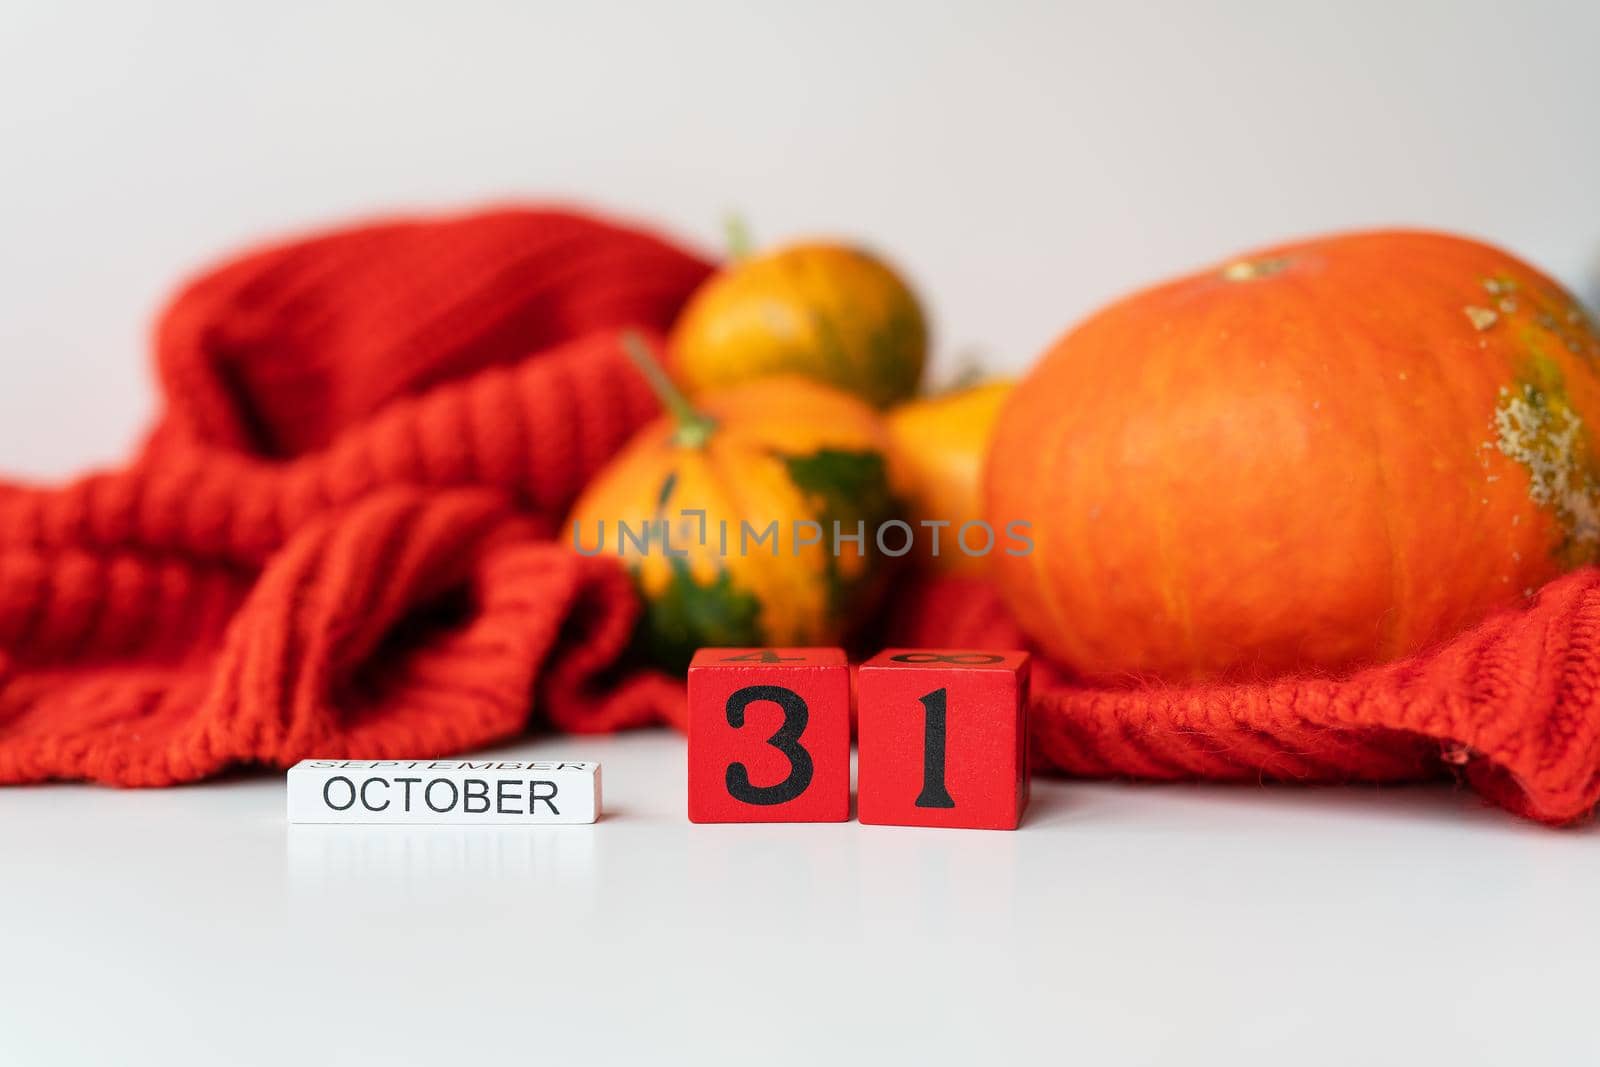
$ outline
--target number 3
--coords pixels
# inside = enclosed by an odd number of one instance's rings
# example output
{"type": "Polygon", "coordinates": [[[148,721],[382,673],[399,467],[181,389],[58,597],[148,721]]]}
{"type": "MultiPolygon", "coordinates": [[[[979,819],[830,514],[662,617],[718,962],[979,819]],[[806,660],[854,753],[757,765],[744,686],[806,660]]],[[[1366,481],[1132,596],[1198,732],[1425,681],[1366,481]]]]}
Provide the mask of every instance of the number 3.
{"type": "Polygon", "coordinates": [[[812,757],[799,742],[808,722],[809,710],[804,700],[792,690],[780,686],[755,685],[741,688],[730,695],[725,707],[728,724],[736,729],[745,726],[745,709],[752,703],[767,701],[777,704],[784,714],[783,722],[767,742],[786,756],[790,765],[790,772],[782,782],[772,786],[753,786],[747,768],[742,762],[731,763],[726,770],[726,787],[731,796],[744,803],[767,806],[784,803],[800,796],[810,784],[814,770],[812,757]]]}

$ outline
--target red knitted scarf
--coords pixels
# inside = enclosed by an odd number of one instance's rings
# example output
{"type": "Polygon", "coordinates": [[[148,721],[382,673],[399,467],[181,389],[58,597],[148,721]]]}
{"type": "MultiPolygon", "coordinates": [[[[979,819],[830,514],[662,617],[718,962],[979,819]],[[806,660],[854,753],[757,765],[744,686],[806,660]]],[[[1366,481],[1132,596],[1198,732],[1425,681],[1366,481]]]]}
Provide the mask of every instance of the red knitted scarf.
{"type": "MultiPolygon", "coordinates": [[[[621,327],[663,331],[710,266],[649,235],[562,212],[504,211],[451,220],[371,225],[268,249],[229,263],[186,288],[165,313],[155,346],[166,406],[143,452],[129,467],[52,489],[0,486],[0,783],[83,778],[130,786],[194,781],[241,762],[285,766],[305,756],[424,757],[469,749],[522,732],[531,718],[564,730],[601,731],[684,718],[681,682],[624,660],[638,606],[615,560],[582,558],[559,542],[558,526],[581,485],[657,407],[616,344],[621,327]]],[[[1043,765],[1077,774],[1318,782],[1418,780],[1458,773],[1498,805],[1552,824],[1582,817],[1600,798],[1600,573],[1589,569],[1551,584],[1523,611],[1496,617],[1429,654],[1346,677],[1218,687],[1085,689],[1042,664],[1031,722],[1043,765]]],[[[1023,639],[986,586],[942,580],[901,588],[885,639],[931,645],[1017,645],[1023,639]]]]}

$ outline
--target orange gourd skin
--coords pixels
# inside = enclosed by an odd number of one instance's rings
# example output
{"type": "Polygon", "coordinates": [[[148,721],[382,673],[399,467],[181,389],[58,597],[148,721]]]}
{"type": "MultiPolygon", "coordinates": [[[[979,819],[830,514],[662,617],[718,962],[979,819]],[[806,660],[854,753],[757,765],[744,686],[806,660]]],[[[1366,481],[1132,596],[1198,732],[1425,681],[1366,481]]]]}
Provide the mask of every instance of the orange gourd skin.
{"type": "Polygon", "coordinates": [[[995,380],[944,394],[910,401],[891,410],[885,419],[890,445],[889,479],[895,496],[905,504],[911,522],[948,522],[940,531],[939,555],[932,556],[932,530],[917,527],[917,554],[940,573],[978,576],[987,572],[988,555],[971,556],[962,551],[955,538],[965,522],[983,519],[982,474],[996,418],[1015,383],[995,380]]]}
{"type": "Polygon", "coordinates": [[[993,571],[1018,620],[1049,653],[1088,678],[1247,679],[1297,671],[1336,671],[1405,655],[1459,631],[1573,566],[1594,561],[1600,540],[1600,476],[1592,434],[1600,422],[1600,343],[1593,320],[1553,281],[1501,250],[1448,235],[1379,231],[1339,236],[1269,249],[1124,299],[1089,318],[1050,348],[1002,410],[987,469],[988,514],[1030,519],[1036,551],[1025,557],[994,556],[993,571]]]}
{"type": "Polygon", "coordinates": [[[632,574],[644,604],[639,643],[658,665],[683,670],[696,648],[708,646],[800,646],[837,644],[873,603],[893,562],[874,547],[877,525],[899,513],[888,486],[885,431],[873,408],[837,389],[796,376],[774,376],[707,393],[694,406],[713,425],[702,442],[682,444],[677,423],[668,415],[643,428],[587,486],[568,519],[579,548],[619,558],[632,574]],[[668,556],[658,536],[645,551],[619,533],[619,521],[640,532],[651,523],[666,523],[667,544],[682,557],[668,556]],[[832,551],[834,522],[851,538],[864,523],[863,542],[841,541],[838,554],[832,551]],[[799,536],[794,523],[816,523],[799,536]]]}
{"type": "Polygon", "coordinates": [[[880,407],[912,396],[922,375],[928,341],[926,321],[916,296],[890,266],[866,252],[840,245],[812,241],[734,261],[698,289],[676,324],[670,343],[673,376],[689,395],[772,374],[795,373],[842,388],[880,407]]]}

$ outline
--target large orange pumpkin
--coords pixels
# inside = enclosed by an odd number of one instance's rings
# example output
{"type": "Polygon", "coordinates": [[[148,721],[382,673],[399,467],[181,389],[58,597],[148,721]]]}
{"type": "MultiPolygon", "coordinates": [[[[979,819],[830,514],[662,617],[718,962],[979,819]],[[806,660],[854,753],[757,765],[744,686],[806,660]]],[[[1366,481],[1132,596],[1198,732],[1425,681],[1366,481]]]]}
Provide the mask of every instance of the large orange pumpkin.
{"type": "Polygon", "coordinates": [[[639,338],[628,337],[630,353],[663,396],[670,413],[644,429],[589,484],[571,513],[572,535],[580,551],[619,557],[633,575],[645,604],[639,643],[658,664],[681,670],[699,646],[826,645],[837,643],[878,595],[888,560],[876,549],[878,525],[896,514],[888,488],[885,432],[871,407],[835,389],[793,375],[764,378],[704,394],[691,406],[660,373],[639,338]]]}
{"type": "Polygon", "coordinates": [[[1375,231],[1271,248],[1124,299],[1087,319],[1048,350],[1002,411],[986,474],[989,520],[1030,519],[1036,548],[1030,556],[994,556],[999,583],[1021,623],[1050,653],[1090,677],[1240,678],[1298,670],[1334,670],[1402,656],[1457,632],[1572,566],[1592,562],[1600,548],[1600,467],[1592,434],[1600,421],[1600,340],[1593,320],[1552,280],[1500,249],[1441,234],[1375,231]]]}

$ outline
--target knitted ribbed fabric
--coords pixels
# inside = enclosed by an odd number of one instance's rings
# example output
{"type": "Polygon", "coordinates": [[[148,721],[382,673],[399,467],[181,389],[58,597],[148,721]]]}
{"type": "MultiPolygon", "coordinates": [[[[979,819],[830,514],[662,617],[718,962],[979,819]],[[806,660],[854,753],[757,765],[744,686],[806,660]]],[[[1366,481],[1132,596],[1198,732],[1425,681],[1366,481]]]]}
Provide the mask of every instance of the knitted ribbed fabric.
{"type": "MultiPolygon", "coordinates": [[[[165,407],[146,447],[130,467],[53,489],[0,486],[0,783],[77,777],[131,786],[198,780],[237,763],[285,766],[303,757],[421,758],[468,750],[523,731],[531,720],[590,732],[684,718],[681,681],[624,664],[639,606],[615,560],[577,556],[560,537],[559,523],[585,480],[658,408],[617,344],[622,327],[662,332],[709,266],[650,236],[567,213],[510,210],[460,219],[371,225],[269,249],[227,264],[178,295],[156,335],[165,407]]],[[[1031,722],[1040,765],[1086,775],[1322,782],[1418,780],[1459,774],[1497,804],[1548,823],[1576,820],[1600,800],[1600,572],[1586,570],[1548,585],[1524,610],[1497,616],[1428,654],[1352,675],[1232,686],[1083,688],[1040,660],[1031,722]]],[[[949,578],[914,582],[897,592],[884,640],[895,644],[1008,647],[1025,641],[988,586],[949,578]]]]}
{"type": "Polygon", "coordinates": [[[651,236],[561,212],[505,211],[452,220],[374,225],[273,248],[228,264],[182,291],[163,318],[155,344],[165,408],[144,452],[130,467],[53,490],[0,486],[0,783],[78,777],[125,785],[159,785],[202,778],[235,763],[286,765],[311,755],[379,758],[457,753],[525,729],[532,709],[559,728],[605,730],[668,718],[683,702],[677,683],[648,672],[608,674],[629,641],[638,606],[616,561],[580,558],[553,538],[579,488],[658,406],[618,345],[622,327],[663,330],[710,267],[651,236]]]}
{"type": "MultiPolygon", "coordinates": [[[[1434,651],[1341,678],[1298,678],[1259,684],[1094,688],[1076,685],[1040,656],[1035,658],[1031,725],[1034,756],[1041,765],[1079,775],[1320,783],[1417,781],[1459,775],[1490,800],[1518,814],[1550,824],[1569,823],[1591,812],[1600,796],[1600,571],[1589,567],[1548,584],[1520,611],[1499,614],[1434,651]]],[[[887,637],[893,645],[1025,647],[1025,639],[990,587],[971,579],[932,579],[900,592],[887,637]]]]}

